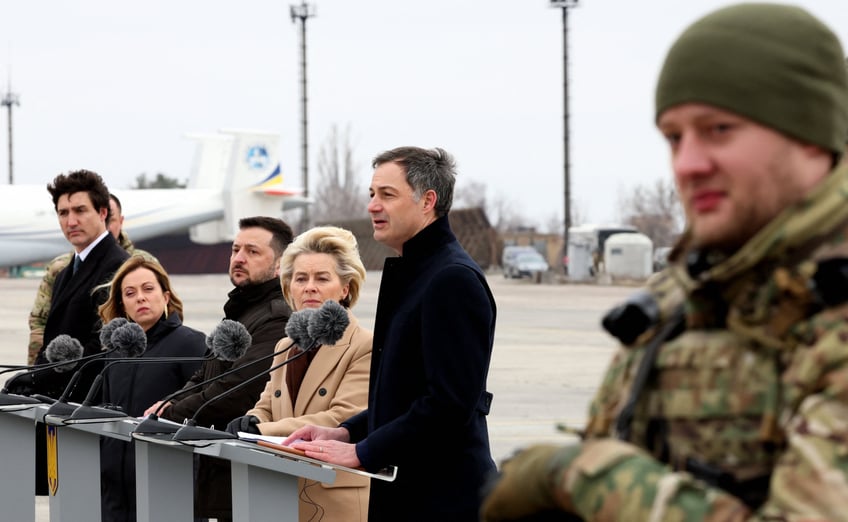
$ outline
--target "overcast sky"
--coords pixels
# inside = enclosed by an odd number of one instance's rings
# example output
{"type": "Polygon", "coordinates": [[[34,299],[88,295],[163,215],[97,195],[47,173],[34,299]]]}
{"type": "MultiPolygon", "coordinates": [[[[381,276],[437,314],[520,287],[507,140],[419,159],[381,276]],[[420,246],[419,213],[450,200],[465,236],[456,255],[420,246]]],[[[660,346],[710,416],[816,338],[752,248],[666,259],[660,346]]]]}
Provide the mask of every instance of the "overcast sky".
{"type": "MultiPolygon", "coordinates": [[[[298,28],[290,19],[288,1],[150,0],[144,2],[7,0],[0,11],[0,91],[5,92],[8,73],[22,104],[13,112],[15,183],[44,184],[61,172],[84,167],[101,173],[112,188],[128,188],[140,172],[187,178],[194,148],[184,133],[241,127],[279,132],[286,184],[300,187],[298,28]]],[[[549,8],[548,0],[430,0],[422,3],[403,0],[317,0],[317,16],[307,21],[311,185],[314,190],[318,150],[333,124],[350,128],[364,188],[370,180],[370,159],[380,151],[400,145],[440,146],[455,154],[460,170],[459,185],[474,181],[488,184],[487,198],[504,198],[539,227],[563,216],[563,35],[561,10],[549,8]]],[[[582,0],[569,13],[571,172],[573,202],[584,221],[612,221],[618,219],[617,202],[631,187],[670,175],[665,147],[653,126],[653,89],[662,58],[674,38],[693,20],[729,2],[710,0],[582,0]]],[[[796,2],[827,22],[848,43],[848,16],[844,0],[804,0],[796,2]]],[[[8,183],[6,112],[0,118],[0,183],[8,183]]]]}

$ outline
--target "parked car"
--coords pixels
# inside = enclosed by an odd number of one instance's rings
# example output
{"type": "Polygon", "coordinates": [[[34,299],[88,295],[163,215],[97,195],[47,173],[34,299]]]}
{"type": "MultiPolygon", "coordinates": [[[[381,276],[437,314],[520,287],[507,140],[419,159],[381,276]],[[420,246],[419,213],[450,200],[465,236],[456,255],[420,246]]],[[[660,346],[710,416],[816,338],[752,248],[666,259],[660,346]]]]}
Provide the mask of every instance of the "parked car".
{"type": "Polygon", "coordinates": [[[518,278],[525,277],[536,277],[536,274],[547,271],[549,267],[545,259],[536,250],[530,251],[523,251],[514,256],[504,267],[504,271],[505,277],[518,278]]]}
{"type": "Polygon", "coordinates": [[[507,267],[514,264],[516,257],[520,254],[529,252],[539,254],[532,246],[524,246],[512,245],[504,247],[502,255],[502,260],[501,265],[504,272],[504,277],[509,277],[507,271],[507,267]]]}

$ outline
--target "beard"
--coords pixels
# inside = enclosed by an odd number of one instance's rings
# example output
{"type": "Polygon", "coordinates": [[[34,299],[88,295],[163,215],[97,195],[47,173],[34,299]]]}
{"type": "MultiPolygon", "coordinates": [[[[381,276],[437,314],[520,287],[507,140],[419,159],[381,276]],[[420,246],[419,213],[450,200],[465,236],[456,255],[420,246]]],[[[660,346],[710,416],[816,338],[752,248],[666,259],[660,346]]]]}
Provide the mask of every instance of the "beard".
{"type": "Polygon", "coordinates": [[[276,278],[276,273],[274,265],[268,268],[260,273],[254,274],[249,271],[243,266],[233,267],[235,268],[239,268],[243,274],[242,278],[238,280],[230,272],[230,282],[236,287],[243,287],[265,283],[270,280],[276,278]]]}

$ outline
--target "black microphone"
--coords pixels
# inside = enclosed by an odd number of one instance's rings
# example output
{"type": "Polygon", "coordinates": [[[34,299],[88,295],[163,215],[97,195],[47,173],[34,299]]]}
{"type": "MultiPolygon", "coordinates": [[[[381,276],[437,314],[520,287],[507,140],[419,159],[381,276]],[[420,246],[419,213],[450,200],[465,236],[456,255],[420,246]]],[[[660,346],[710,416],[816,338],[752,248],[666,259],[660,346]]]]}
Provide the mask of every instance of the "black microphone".
{"type": "MultiPolygon", "coordinates": [[[[36,382],[34,378],[34,373],[40,373],[41,369],[53,368],[60,373],[72,370],[74,366],[64,363],[73,361],[74,364],[100,358],[115,351],[118,347],[111,345],[111,334],[119,327],[129,322],[124,318],[116,318],[102,327],[99,336],[103,351],[83,356],[84,350],[77,353],[82,347],[79,341],[64,334],[57,336],[45,347],[44,356],[48,360],[48,364],[37,365],[32,368],[37,368],[40,372],[33,372],[29,377],[31,387],[36,387],[36,382]]],[[[56,402],[55,398],[33,393],[32,397],[37,398],[41,402],[50,404],[56,402]]]]}
{"type": "Polygon", "coordinates": [[[291,314],[287,322],[285,330],[286,334],[292,341],[286,348],[259,358],[246,364],[231,369],[194,385],[171,394],[163,399],[156,411],[136,427],[133,433],[143,434],[162,433],[173,433],[177,431],[179,425],[171,422],[166,423],[159,420],[158,416],[166,405],[176,397],[196,390],[212,382],[223,378],[236,372],[256,365],[283,353],[298,344],[305,344],[308,339],[308,327],[309,319],[316,313],[316,309],[306,309],[291,314]]]}
{"type": "MultiPolygon", "coordinates": [[[[201,404],[192,417],[174,435],[172,440],[177,441],[228,439],[238,438],[237,436],[228,432],[197,426],[196,420],[200,412],[209,405],[246,386],[261,377],[265,377],[275,370],[303,356],[311,350],[319,346],[335,344],[343,335],[349,323],[349,319],[346,309],[334,301],[328,300],[314,313],[310,315],[307,327],[308,344],[304,342],[302,347],[302,352],[273,366],[269,369],[246,380],[201,404]]],[[[287,349],[295,345],[294,341],[287,349]]]]}
{"type": "MultiPolygon", "coordinates": [[[[218,359],[226,361],[235,361],[243,356],[252,343],[252,337],[245,327],[239,322],[224,318],[206,338],[206,344],[212,351],[218,359]]],[[[175,398],[195,390],[211,382],[241,369],[252,365],[259,361],[253,361],[247,365],[243,365],[201,382],[174,392],[165,397],[156,411],[145,419],[135,428],[134,433],[172,433],[176,431],[174,424],[160,421],[158,416],[166,405],[175,398]]]]}
{"type": "Polygon", "coordinates": [[[60,373],[67,371],[80,361],[84,351],[81,342],[65,334],[58,336],[51,341],[45,349],[45,353],[48,363],[11,369],[0,371],[0,374],[19,369],[28,369],[29,371],[19,373],[7,381],[0,393],[0,407],[23,405],[33,405],[43,403],[36,397],[32,397],[22,394],[9,393],[9,387],[22,388],[34,386],[34,376],[45,370],[52,369],[60,373]],[[30,381],[27,383],[21,382],[26,380],[30,381]]]}
{"type": "Polygon", "coordinates": [[[243,356],[252,343],[252,337],[245,327],[240,323],[236,321],[228,319],[224,319],[218,324],[210,335],[206,339],[206,344],[217,356],[217,358],[226,361],[234,361],[243,356]]]}
{"type": "Polygon", "coordinates": [[[92,406],[96,396],[99,391],[108,369],[115,364],[168,363],[206,361],[216,359],[227,361],[233,361],[242,356],[251,343],[251,337],[244,326],[239,322],[224,319],[205,340],[206,344],[210,349],[209,354],[203,357],[157,357],[143,358],[137,357],[109,359],[104,367],[95,378],[84,400],[63,423],[66,424],[103,422],[129,416],[121,410],[112,408],[92,406]]]}
{"type": "MultiPolygon", "coordinates": [[[[0,365],[8,370],[0,371],[0,374],[16,370],[25,370],[54,368],[59,374],[74,369],[72,364],[50,364],[70,362],[75,364],[88,358],[83,358],[84,349],[79,341],[66,334],[60,334],[47,345],[44,351],[44,355],[48,362],[32,365],[0,365]]],[[[117,318],[101,328],[99,339],[104,350],[111,350],[111,334],[117,326],[129,322],[123,318],[117,318]]],[[[101,354],[93,354],[99,357],[101,354]]]]}
{"type": "Polygon", "coordinates": [[[95,354],[82,364],[73,375],[60,396],[50,407],[45,414],[53,416],[69,416],[77,406],[68,404],[68,398],[76,386],[84,370],[97,360],[111,353],[115,353],[122,358],[134,358],[139,356],[145,351],[147,343],[145,332],[140,325],[122,318],[117,318],[103,327],[106,331],[106,335],[101,331],[101,343],[108,348],[106,351],[95,354]],[[118,320],[117,326],[108,326],[118,320]]]}

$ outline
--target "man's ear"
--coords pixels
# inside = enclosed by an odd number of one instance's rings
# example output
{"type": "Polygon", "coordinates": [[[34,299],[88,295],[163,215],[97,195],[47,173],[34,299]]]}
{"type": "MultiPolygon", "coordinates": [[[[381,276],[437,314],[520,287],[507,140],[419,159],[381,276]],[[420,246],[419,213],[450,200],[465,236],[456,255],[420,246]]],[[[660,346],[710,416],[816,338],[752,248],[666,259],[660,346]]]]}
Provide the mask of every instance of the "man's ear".
{"type": "Polygon", "coordinates": [[[434,211],[437,201],[438,197],[434,190],[430,189],[425,192],[422,197],[423,204],[422,211],[427,212],[434,211]]]}
{"type": "Polygon", "coordinates": [[[101,219],[104,223],[106,222],[109,210],[108,206],[106,207],[101,207],[99,211],[99,214],[101,219]]]}

